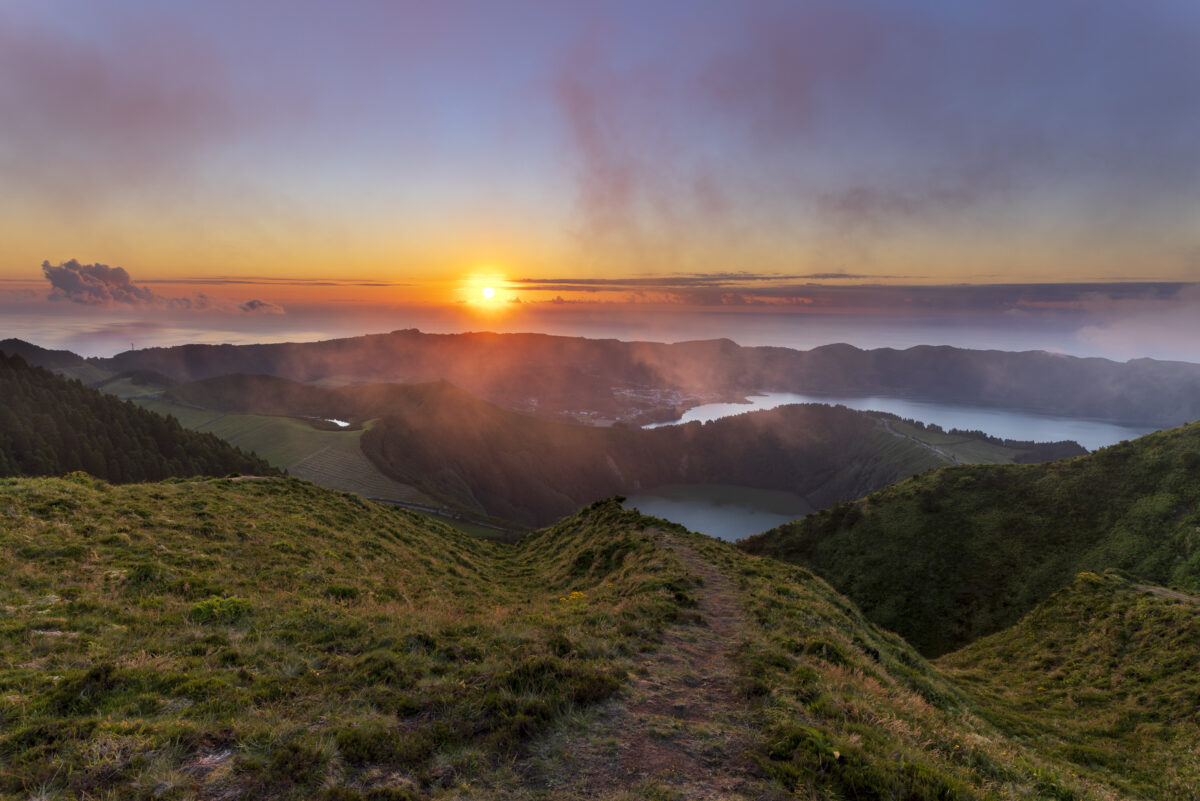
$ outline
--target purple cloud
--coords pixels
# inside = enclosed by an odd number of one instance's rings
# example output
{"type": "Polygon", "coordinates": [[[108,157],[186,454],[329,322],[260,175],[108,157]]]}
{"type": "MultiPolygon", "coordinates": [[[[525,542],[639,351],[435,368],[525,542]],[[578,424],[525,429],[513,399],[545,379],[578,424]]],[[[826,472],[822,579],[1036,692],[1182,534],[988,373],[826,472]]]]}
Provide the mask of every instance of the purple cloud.
{"type": "Polygon", "coordinates": [[[53,266],[48,260],[42,263],[42,272],[52,287],[48,299],[52,301],[69,302],[90,306],[117,307],[121,306],[162,308],[174,311],[229,311],[238,310],[248,313],[285,314],[283,307],[258,299],[236,303],[212,297],[202,293],[183,297],[167,297],[155,294],[152,290],[134,283],[128,272],[122,267],[110,267],[101,263],[81,264],[75,258],[53,266]]]}
{"type": "Polygon", "coordinates": [[[275,304],[257,299],[251,299],[237,306],[244,312],[253,313],[284,314],[283,308],[275,304]]]}
{"type": "Polygon", "coordinates": [[[80,264],[75,258],[58,265],[51,265],[48,260],[43,262],[42,271],[52,287],[49,299],[55,301],[68,301],[87,305],[110,306],[114,304],[140,305],[153,304],[156,300],[155,294],[148,289],[135,285],[124,268],[98,264],[80,264]]]}

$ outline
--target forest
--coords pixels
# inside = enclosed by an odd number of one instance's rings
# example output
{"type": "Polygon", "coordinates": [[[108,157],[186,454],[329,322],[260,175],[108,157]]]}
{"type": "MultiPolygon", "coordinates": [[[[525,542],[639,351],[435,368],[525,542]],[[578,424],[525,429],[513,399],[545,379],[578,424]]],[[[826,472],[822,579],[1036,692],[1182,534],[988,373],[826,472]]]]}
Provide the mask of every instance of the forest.
{"type": "Polygon", "coordinates": [[[187,431],[173,417],[163,417],[38,367],[29,366],[19,355],[0,354],[0,446],[0,476],[60,475],[78,470],[115,483],[150,481],[166,478],[237,473],[273,476],[279,472],[254,455],[246,453],[213,436],[187,431]]]}

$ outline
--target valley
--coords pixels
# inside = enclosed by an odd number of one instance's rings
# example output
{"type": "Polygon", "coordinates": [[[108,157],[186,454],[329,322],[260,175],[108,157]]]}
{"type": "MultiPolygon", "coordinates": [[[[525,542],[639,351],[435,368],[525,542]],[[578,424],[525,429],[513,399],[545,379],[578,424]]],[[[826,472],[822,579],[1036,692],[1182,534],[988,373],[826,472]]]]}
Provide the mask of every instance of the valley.
{"type": "MultiPolygon", "coordinates": [[[[762,418],[736,416],[711,428],[637,431],[621,421],[604,420],[614,409],[609,400],[637,404],[624,412],[638,420],[675,415],[675,404],[744,392],[719,363],[701,377],[699,363],[717,343],[685,343],[679,346],[592,341],[558,337],[430,336],[412,331],[299,346],[191,347],[140,352],[86,364],[132,368],[100,382],[101,387],[264,456],[273,466],[333,487],[392,502],[407,503],[494,529],[546,524],[582,504],[614,494],[632,495],[669,485],[716,483],[732,487],[790,493],[808,508],[822,508],[939,464],[1053,459],[1082,450],[988,439],[979,431],[952,435],[890,415],[831,412],[768,411],[762,418]],[[436,415],[416,390],[388,389],[389,384],[339,384],[370,375],[452,375],[510,402],[514,400],[497,377],[517,347],[533,346],[546,359],[534,376],[525,366],[513,372],[523,380],[519,417],[489,404],[469,402],[469,394],[439,390],[436,415]],[[231,364],[306,377],[311,383],[233,373],[179,384],[168,375],[205,375],[217,370],[209,360],[218,356],[231,364]],[[533,467],[514,466],[501,481],[490,465],[518,459],[535,446],[551,458],[533,467]],[[812,439],[798,451],[797,426],[822,426],[832,438],[820,446],[812,439]],[[391,458],[389,449],[411,447],[435,457],[391,458]],[[657,389],[620,388],[656,376],[668,382],[657,389]],[[346,432],[318,421],[331,418],[355,421],[346,432]],[[483,380],[471,368],[483,355],[490,364],[483,380]],[[703,456],[715,448],[736,448],[719,461],[703,456]],[[604,377],[576,386],[579,370],[604,377]],[[621,371],[601,360],[611,358],[628,365],[621,371]],[[765,466],[782,458],[787,464],[783,471],[765,466]],[[364,355],[379,356],[368,371],[364,355]],[[802,448],[823,447],[824,457],[802,448]],[[563,408],[569,385],[572,408],[563,408]],[[675,378],[662,378],[666,364],[675,378]],[[441,444],[459,442],[459,451],[441,444]],[[855,466],[838,473],[837,464],[855,466]],[[467,447],[466,430],[475,438],[467,447]]],[[[21,351],[64,369],[76,369],[84,360],[22,344],[21,351]]],[[[771,508],[751,504],[730,536],[757,533],[756,521],[771,508]]],[[[781,360],[775,349],[734,349],[734,355],[781,360]]]]}

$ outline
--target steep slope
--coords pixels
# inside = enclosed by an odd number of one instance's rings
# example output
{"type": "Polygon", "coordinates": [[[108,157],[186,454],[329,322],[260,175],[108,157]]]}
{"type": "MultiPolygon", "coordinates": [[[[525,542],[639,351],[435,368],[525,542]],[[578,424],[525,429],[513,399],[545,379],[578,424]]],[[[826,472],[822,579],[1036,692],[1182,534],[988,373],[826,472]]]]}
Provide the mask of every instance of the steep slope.
{"type": "Polygon", "coordinates": [[[199,434],[183,429],[176,420],[163,417],[28,364],[20,357],[0,354],[0,475],[55,475],[80,470],[117,482],[154,480],[171,476],[222,475],[232,472],[275,474],[275,470],[252,454],[247,454],[210,435],[199,434]]]}
{"type": "Polygon", "coordinates": [[[801,797],[941,799],[1116,798],[1120,795],[1098,780],[1081,779],[996,729],[903,641],[868,624],[855,608],[806,570],[746,556],[733,547],[622,510],[615,502],[597,504],[511,547],[473,540],[425,518],[289,479],[175,481],[119,486],[77,478],[0,480],[0,649],[0,792],[16,795],[134,798],[515,798],[649,797],[764,798],[784,789],[801,797]],[[639,785],[608,782],[574,756],[613,752],[635,760],[639,785]],[[713,657],[680,664],[692,648],[713,657]]]}
{"type": "Polygon", "coordinates": [[[387,475],[454,506],[530,525],[544,525],[584,504],[605,497],[668,484],[689,483],[729,484],[787,491],[805,497],[815,509],[857,496],[923,469],[943,463],[935,453],[918,443],[889,434],[878,420],[869,414],[819,405],[796,405],[697,424],[644,430],[618,426],[607,428],[550,421],[506,410],[479,399],[447,383],[320,388],[271,377],[234,375],[178,386],[170,393],[179,400],[230,411],[340,418],[356,424],[375,417],[380,420],[361,436],[363,452],[387,475]]]}
{"type": "Polygon", "coordinates": [[[947,468],[917,476],[872,494],[859,502],[838,506],[744,541],[746,551],[810,566],[858,604],[873,621],[901,633],[926,654],[940,654],[1012,624],[1080,572],[1120,568],[1158,584],[1200,588],[1200,507],[1200,423],[1194,423],[1106,448],[1087,456],[1039,465],[994,465],[947,468]]]}
{"type": "Polygon", "coordinates": [[[940,659],[937,666],[986,712],[986,717],[1007,733],[1036,742],[1039,748],[1082,773],[1120,788],[1128,797],[1197,798],[1195,745],[1200,739],[1196,710],[1200,702],[1200,689],[1195,680],[1200,661],[1200,598],[1141,584],[1110,570],[1106,574],[1084,573],[1012,627],[940,659]]]}
{"type": "Polygon", "coordinates": [[[607,415],[633,416],[639,409],[671,407],[684,395],[731,395],[770,390],[830,395],[889,395],[942,402],[1033,410],[1046,413],[1168,426],[1200,418],[1200,365],[1140,359],[1124,363],[1041,352],[974,351],[942,346],[868,350],[837,343],[804,351],[773,347],[742,347],[728,340],[675,343],[625,342],[539,335],[478,333],[439,335],[410,330],[322,342],[251,345],[193,345],[132,351],[91,363],[114,373],[135,369],[150,369],[184,382],[232,373],[269,374],[304,382],[347,383],[390,381],[414,383],[447,380],[479,396],[509,408],[553,416],[572,409],[592,409],[607,415]],[[657,400],[636,400],[637,393],[657,394],[657,400]]]}

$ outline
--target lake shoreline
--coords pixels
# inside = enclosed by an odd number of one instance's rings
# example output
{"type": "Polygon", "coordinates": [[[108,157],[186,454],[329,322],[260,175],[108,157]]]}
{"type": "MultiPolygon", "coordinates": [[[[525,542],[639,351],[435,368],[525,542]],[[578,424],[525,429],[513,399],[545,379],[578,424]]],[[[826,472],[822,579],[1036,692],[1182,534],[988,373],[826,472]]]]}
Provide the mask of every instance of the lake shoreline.
{"type": "Polygon", "coordinates": [[[1030,442],[1075,441],[1090,451],[1159,430],[1161,426],[1154,424],[1115,423],[1110,421],[1052,415],[1027,410],[940,403],[896,396],[828,396],[781,392],[759,392],[747,395],[742,402],[702,404],[689,408],[673,422],[656,422],[642,427],[649,428],[709,421],[732,415],[774,408],[781,405],[811,403],[842,406],[861,411],[893,414],[901,418],[939,426],[945,430],[981,431],[993,437],[1030,442]]]}

